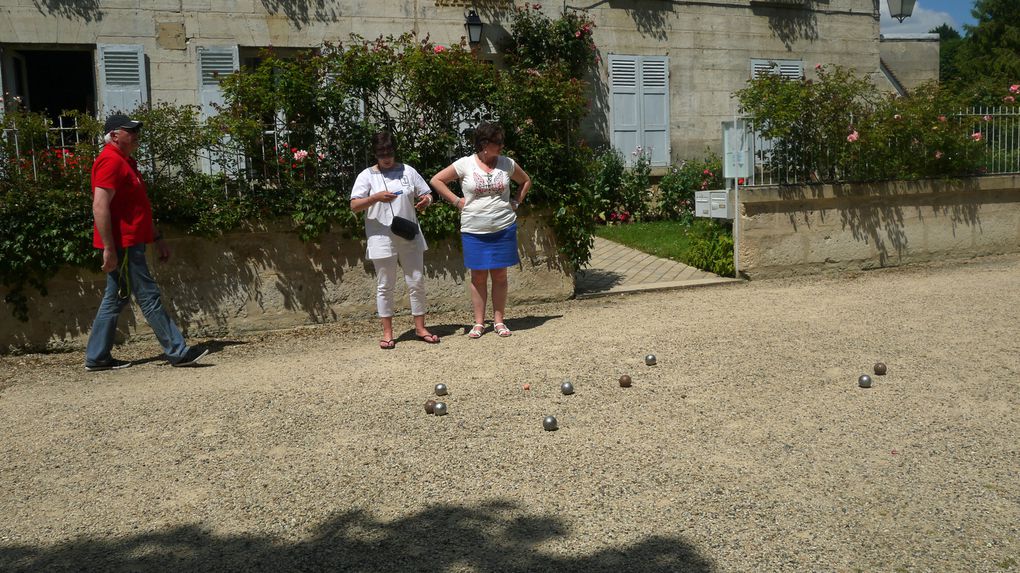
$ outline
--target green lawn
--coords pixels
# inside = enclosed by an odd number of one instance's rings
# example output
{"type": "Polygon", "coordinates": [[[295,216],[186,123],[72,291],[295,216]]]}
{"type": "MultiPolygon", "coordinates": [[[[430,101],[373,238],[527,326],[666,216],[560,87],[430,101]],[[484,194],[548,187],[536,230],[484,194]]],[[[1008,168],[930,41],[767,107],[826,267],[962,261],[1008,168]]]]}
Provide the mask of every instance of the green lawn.
{"type": "Polygon", "coordinates": [[[673,221],[655,221],[649,222],[600,226],[596,227],[596,235],[604,238],[656,256],[686,263],[685,257],[690,248],[692,239],[689,225],[673,221]]]}
{"type": "Polygon", "coordinates": [[[597,236],[616,242],[652,255],[677,261],[701,268],[705,266],[703,260],[699,262],[697,253],[693,252],[699,241],[713,234],[713,228],[718,232],[718,225],[707,219],[696,219],[690,225],[674,221],[658,221],[615,225],[597,226],[595,232],[597,236]]]}

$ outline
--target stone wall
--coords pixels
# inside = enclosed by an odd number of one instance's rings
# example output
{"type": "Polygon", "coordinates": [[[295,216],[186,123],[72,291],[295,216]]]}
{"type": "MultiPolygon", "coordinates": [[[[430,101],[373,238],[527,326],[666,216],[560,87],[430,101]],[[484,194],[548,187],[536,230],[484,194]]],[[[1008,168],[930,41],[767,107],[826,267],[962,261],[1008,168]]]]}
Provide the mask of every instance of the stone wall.
{"type": "Polygon", "coordinates": [[[741,269],[750,279],[833,270],[864,269],[984,255],[1020,252],[1020,175],[1006,175],[952,180],[899,181],[862,184],[760,187],[741,189],[739,201],[740,219],[739,255],[741,269]]]}
{"type": "MultiPolygon", "coordinates": [[[[164,303],[188,336],[216,336],[373,317],[375,313],[375,278],[372,265],[364,257],[365,239],[338,232],[328,233],[319,243],[304,243],[282,228],[232,233],[213,240],[176,235],[171,228],[164,230],[175,256],[167,263],[160,263],[150,254],[150,267],[162,288],[164,303]]],[[[106,281],[102,273],[66,269],[48,284],[49,296],[34,295],[29,302],[30,319],[26,324],[15,319],[6,305],[0,311],[0,353],[16,349],[83,349],[106,281]]],[[[573,273],[558,253],[555,239],[543,216],[525,211],[519,221],[519,248],[522,264],[509,270],[509,304],[562,301],[573,296],[573,273]]],[[[430,312],[463,310],[465,325],[472,320],[468,290],[469,276],[463,265],[459,238],[430,242],[425,258],[430,312]]],[[[121,338],[153,336],[136,305],[132,304],[132,312],[125,311],[120,322],[121,338]]],[[[409,314],[406,287],[399,280],[397,315],[409,314]]]]}
{"type": "Polygon", "coordinates": [[[938,34],[886,34],[881,36],[880,51],[882,60],[900,83],[906,90],[912,91],[926,82],[939,79],[940,40],[938,34]]]}

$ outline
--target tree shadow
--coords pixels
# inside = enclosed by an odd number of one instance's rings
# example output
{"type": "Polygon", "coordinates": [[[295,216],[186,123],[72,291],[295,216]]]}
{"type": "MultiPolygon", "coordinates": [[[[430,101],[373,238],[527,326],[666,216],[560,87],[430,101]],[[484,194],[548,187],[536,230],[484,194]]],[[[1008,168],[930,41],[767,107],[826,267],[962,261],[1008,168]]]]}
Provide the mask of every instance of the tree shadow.
{"type": "Polygon", "coordinates": [[[575,283],[575,294],[584,294],[605,292],[622,283],[624,276],[622,273],[605,269],[585,269],[577,272],[575,283]]]}
{"type": "Polygon", "coordinates": [[[336,3],[329,0],[260,0],[262,5],[271,16],[282,12],[291,24],[299,29],[313,22],[332,23],[338,22],[342,14],[337,8],[336,3]]]}
{"type": "Polygon", "coordinates": [[[51,15],[63,17],[69,19],[80,19],[87,22],[102,21],[104,14],[101,8],[101,4],[100,0],[32,0],[36,8],[39,12],[45,15],[51,15]]]}
{"type": "Polygon", "coordinates": [[[785,213],[792,228],[796,232],[801,224],[811,229],[811,221],[803,215],[817,210],[819,221],[824,223],[831,212],[837,212],[842,228],[849,231],[854,240],[871,244],[877,253],[879,266],[885,266],[898,261],[908,254],[909,238],[905,230],[905,216],[908,210],[913,210],[916,217],[922,220],[924,211],[930,209],[935,217],[945,217],[950,224],[952,234],[955,238],[962,227],[982,229],[979,212],[982,205],[999,202],[1013,202],[1008,193],[982,191],[974,178],[964,180],[954,179],[840,184],[831,184],[831,195],[826,196],[826,185],[781,186],[778,191],[783,203],[775,204],[744,204],[745,215],[750,216],[764,212],[785,213]]]}
{"type": "Polygon", "coordinates": [[[395,521],[382,521],[358,509],[337,514],[315,527],[303,540],[292,542],[261,534],[219,535],[199,524],[117,538],[79,538],[55,546],[7,545],[0,548],[0,570],[11,572],[46,571],[156,571],[197,572],[211,570],[261,572],[312,571],[383,573],[462,570],[505,573],[546,571],[563,573],[670,572],[709,573],[715,566],[690,543],[681,538],[654,535],[636,543],[609,547],[586,555],[568,556],[543,549],[540,544],[569,537],[571,527],[556,515],[527,515],[515,502],[499,500],[472,505],[436,505],[395,521]]]}
{"type": "MultiPolygon", "coordinates": [[[[667,18],[674,14],[673,2],[647,2],[642,5],[631,0],[609,0],[608,4],[612,8],[622,9],[634,21],[638,34],[662,41],[667,40],[667,18]]],[[[595,3],[592,7],[599,4],[595,3]]]]}
{"type": "Polygon", "coordinates": [[[795,5],[788,7],[757,5],[752,5],[752,13],[756,16],[762,16],[767,18],[769,27],[773,34],[783,43],[787,50],[792,50],[795,43],[801,40],[814,41],[819,39],[817,17],[815,11],[806,8],[802,5],[795,5]]]}

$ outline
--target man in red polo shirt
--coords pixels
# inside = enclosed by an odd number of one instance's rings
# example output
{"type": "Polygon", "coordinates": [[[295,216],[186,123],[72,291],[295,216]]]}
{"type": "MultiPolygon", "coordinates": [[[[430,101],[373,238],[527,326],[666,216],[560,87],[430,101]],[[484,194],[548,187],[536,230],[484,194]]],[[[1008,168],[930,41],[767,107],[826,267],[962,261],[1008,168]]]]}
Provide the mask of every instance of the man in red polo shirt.
{"type": "Polygon", "coordinates": [[[102,250],[103,257],[102,270],[107,273],[106,289],[94,322],[86,350],[85,364],[88,371],[119,369],[131,366],[131,362],[113,358],[110,353],[114,342],[118,317],[127,304],[132,293],[170,362],[173,366],[191,366],[208,353],[207,349],[188,347],[180,331],[162,304],[160,291],[148,268],[145,253],[146,244],[155,242],[159,259],[164,262],[170,258],[170,250],[155,227],[146,186],[131,155],[138,149],[141,123],[121,114],[113,114],[105,121],[105,145],[95,161],[92,170],[94,229],[94,246],[102,250]]]}

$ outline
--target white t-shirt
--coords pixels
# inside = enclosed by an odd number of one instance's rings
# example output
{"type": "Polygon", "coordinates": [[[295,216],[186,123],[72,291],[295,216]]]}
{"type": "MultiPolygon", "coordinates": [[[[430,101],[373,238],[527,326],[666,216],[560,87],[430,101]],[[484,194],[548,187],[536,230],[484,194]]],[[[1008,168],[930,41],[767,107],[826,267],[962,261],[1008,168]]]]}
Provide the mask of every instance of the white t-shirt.
{"type": "Polygon", "coordinates": [[[421,232],[410,242],[393,234],[389,229],[394,214],[418,223],[414,206],[421,196],[429,194],[431,190],[420,174],[412,167],[405,164],[397,163],[391,168],[379,172],[374,166],[363,170],[357,177],[352,190],[351,199],[363,198],[386,189],[391,192],[403,192],[390,203],[382,202],[374,203],[366,211],[365,225],[367,240],[366,258],[371,259],[386,258],[397,254],[396,247],[414,244],[422,251],[427,250],[427,245],[421,232]]]}
{"type": "Polygon", "coordinates": [[[516,220],[516,215],[510,204],[511,180],[516,168],[515,162],[507,156],[498,156],[495,168],[488,173],[474,154],[457,159],[453,165],[460,180],[460,185],[465,201],[461,216],[461,232],[483,234],[496,232],[510,227],[516,220]]]}

